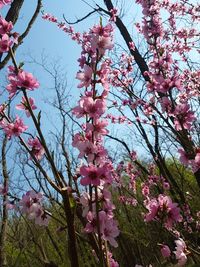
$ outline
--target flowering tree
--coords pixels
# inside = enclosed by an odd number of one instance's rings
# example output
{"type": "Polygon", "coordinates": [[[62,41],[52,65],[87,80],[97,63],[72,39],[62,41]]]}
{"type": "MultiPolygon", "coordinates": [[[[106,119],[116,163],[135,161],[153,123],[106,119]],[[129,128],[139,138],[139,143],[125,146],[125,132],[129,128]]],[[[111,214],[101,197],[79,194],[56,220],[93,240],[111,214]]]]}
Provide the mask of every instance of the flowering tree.
{"type": "MultiPolygon", "coordinates": [[[[71,111],[67,113],[62,91],[55,84],[57,99],[56,106],[60,112],[62,123],[61,135],[56,139],[61,149],[55,154],[43,130],[44,123],[34,98],[29,96],[30,92],[39,89],[39,82],[31,73],[27,72],[22,64],[18,64],[15,55],[16,49],[21,40],[18,34],[12,32],[13,22],[0,17],[0,51],[4,57],[5,64],[11,59],[12,63],[8,68],[8,83],[6,87],[8,94],[8,101],[0,106],[0,126],[5,135],[2,145],[2,170],[4,182],[0,190],[3,198],[5,224],[2,222],[2,233],[8,217],[7,210],[12,208],[38,225],[47,227],[51,220],[55,220],[62,229],[67,231],[67,245],[71,266],[99,266],[103,267],[131,266],[139,264],[158,266],[186,265],[187,262],[199,264],[199,214],[198,205],[200,181],[200,162],[198,122],[199,102],[199,64],[192,61],[199,55],[199,32],[196,26],[200,17],[199,5],[185,1],[175,3],[167,1],[135,1],[140,5],[143,16],[142,21],[135,25],[145,44],[146,56],[141,54],[119,15],[117,9],[110,0],[104,0],[105,7],[96,6],[92,12],[75,23],[80,22],[96,11],[109,17],[105,24],[101,17],[99,23],[83,33],[76,32],[67,21],[61,22],[52,15],[46,13],[42,15],[43,19],[54,23],[81,47],[81,54],[78,60],[80,68],[76,75],[80,97],[71,111]],[[36,190],[34,186],[23,195],[13,196],[9,189],[6,161],[6,144],[14,139],[18,141],[26,160],[22,175],[27,178],[27,167],[31,167],[41,191],[36,190]],[[142,253],[128,252],[126,260],[120,261],[120,253],[128,250],[131,244],[135,244],[134,236],[140,227],[137,219],[151,236],[155,228],[159,234],[151,243],[152,248],[159,251],[158,257],[149,254],[146,259],[142,253]],[[111,123],[114,128],[117,123],[131,134],[131,140],[140,141],[150,156],[148,162],[141,161],[136,150],[131,147],[131,142],[120,135],[116,136],[109,133],[111,123]],[[115,28],[118,28],[128,47],[128,51],[121,53],[119,57],[113,55],[115,28]],[[105,146],[105,138],[119,143],[126,153],[115,161],[105,146]],[[66,147],[66,121],[67,117],[78,126],[72,134],[73,153],[66,147]],[[25,113],[34,126],[35,131],[28,131],[28,127],[18,114],[17,110],[25,113]],[[89,251],[90,258],[95,258],[85,263],[81,254],[82,244],[87,244],[85,251],[89,251]],[[15,108],[16,115],[11,116],[10,110],[14,99],[21,98],[15,108]],[[128,233],[133,237],[130,242],[124,240],[126,236],[124,224],[129,224],[128,233]],[[62,207],[62,221],[58,216],[54,216],[54,210],[58,206],[62,207]],[[43,201],[45,196],[51,204],[51,209],[46,207],[43,201]],[[62,153],[62,165],[58,165],[59,153],[62,153]],[[175,156],[177,151],[180,155],[180,163],[175,156]],[[137,220],[131,218],[133,214],[137,220]],[[191,189],[194,195],[190,194],[191,189]]],[[[12,1],[0,1],[1,8],[12,1]]],[[[40,0],[34,17],[39,13],[40,0]]],[[[137,244],[138,251],[143,247],[137,244]]],[[[2,264],[6,265],[5,260],[1,259],[2,264]]],[[[54,241],[54,249],[58,251],[54,241]]]]}

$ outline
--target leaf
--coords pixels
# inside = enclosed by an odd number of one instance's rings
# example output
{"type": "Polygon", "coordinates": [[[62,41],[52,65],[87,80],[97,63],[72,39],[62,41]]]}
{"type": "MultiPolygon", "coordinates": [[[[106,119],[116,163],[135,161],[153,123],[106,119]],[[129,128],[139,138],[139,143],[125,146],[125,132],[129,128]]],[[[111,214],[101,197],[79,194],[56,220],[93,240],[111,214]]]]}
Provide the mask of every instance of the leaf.
{"type": "Polygon", "coordinates": [[[24,62],[20,62],[18,66],[19,70],[20,69],[24,66],[24,62]]]}
{"type": "Polygon", "coordinates": [[[103,24],[102,21],[102,17],[100,17],[100,24],[101,28],[103,24]]]}
{"type": "Polygon", "coordinates": [[[74,199],[72,195],[69,196],[70,207],[71,209],[75,209],[76,205],[76,201],[74,199]]]}

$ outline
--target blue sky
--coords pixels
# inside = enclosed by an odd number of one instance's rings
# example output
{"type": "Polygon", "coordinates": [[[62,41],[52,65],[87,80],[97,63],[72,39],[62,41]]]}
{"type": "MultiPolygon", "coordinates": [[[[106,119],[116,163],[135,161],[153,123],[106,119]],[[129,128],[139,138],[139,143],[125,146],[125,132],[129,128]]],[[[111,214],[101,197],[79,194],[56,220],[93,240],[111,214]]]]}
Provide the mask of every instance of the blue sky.
{"type": "MultiPolygon", "coordinates": [[[[42,68],[35,64],[30,63],[32,57],[33,58],[41,62],[41,54],[45,55],[48,63],[52,64],[58,60],[61,67],[66,74],[67,84],[71,89],[73,96],[72,100],[75,104],[78,99],[79,91],[76,86],[77,82],[75,78],[76,74],[79,69],[77,60],[81,52],[80,48],[75,42],[70,39],[67,34],[58,29],[55,24],[43,20],[40,13],[29,34],[17,51],[16,58],[18,63],[24,60],[25,64],[24,69],[29,72],[33,73],[35,77],[39,80],[41,85],[39,89],[29,93],[29,95],[35,98],[38,105],[38,109],[42,109],[45,113],[42,117],[42,123],[43,129],[47,133],[51,126],[52,121],[56,125],[56,120],[55,115],[48,105],[44,105],[42,101],[49,99],[52,92],[53,81],[42,68]]],[[[69,21],[73,21],[84,16],[91,11],[90,5],[95,6],[93,1],[87,0],[88,5],[81,0],[43,0],[43,11],[52,14],[57,17],[59,21],[63,19],[63,13],[69,21]]],[[[24,30],[36,6],[36,0],[29,0],[24,3],[23,9],[21,10],[19,19],[15,27],[15,31],[22,33],[24,30]]],[[[133,20],[137,13],[137,7],[128,0],[120,0],[120,4],[124,3],[123,8],[124,12],[126,15],[125,21],[126,25],[131,26],[133,25],[133,20]]],[[[99,23],[100,15],[98,14],[94,14],[89,18],[78,24],[74,25],[75,30],[80,32],[87,31],[90,27],[96,23],[99,23]]],[[[120,33],[115,35],[115,39],[118,43],[122,42],[120,33]]],[[[15,104],[19,103],[21,97],[17,97],[15,104]]],[[[103,0],[97,2],[104,7],[103,0]]],[[[24,115],[23,117],[28,125],[29,125],[24,115]]],[[[22,116],[22,112],[20,112],[20,116],[22,116]]]]}
{"type": "MultiPolygon", "coordinates": [[[[45,55],[47,63],[52,64],[58,60],[61,67],[66,74],[67,83],[68,87],[72,89],[73,94],[78,97],[80,91],[76,88],[77,82],[75,76],[79,68],[77,60],[79,58],[81,50],[79,46],[75,42],[71,40],[69,36],[56,27],[56,24],[46,21],[42,19],[42,15],[40,13],[29,34],[17,51],[16,58],[18,63],[22,61],[25,62],[24,69],[29,72],[32,72],[39,81],[41,85],[39,89],[30,93],[30,96],[36,98],[37,102],[49,98],[50,88],[52,88],[52,80],[42,68],[35,64],[31,64],[32,58],[40,62],[42,54],[45,55]]],[[[43,0],[43,11],[52,14],[57,17],[59,21],[63,19],[63,13],[69,21],[73,21],[84,16],[91,11],[90,5],[95,6],[93,1],[87,0],[88,5],[81,0],[43,0]]],[[[15,27],[15,31],[22,33],[24,30],[36,6],[36,0],[24,1],[24,5],[20,13],[19,19],[15,27]]],[[[79,24],[74,25],[75,30],[80,32],[87,31],[90,27],[96,23],[99,23],[100,15],[98,14],[94,14],[90,17],[79,24]]],[[[134,14],[136,10],[129,9],[134,6],[127,0],[123,1],[125,4],[123,7],[125,13],[129,11],[126,15],[126,23],[130,25],[131,18],[133,20],[132,14],[134,14]]],[[[117,34],[115,37],[119,43],[120,42],[121,34],[117,34]]],[[[104,7],[103,1],[97,1],[97,2],[104,7]]],[[[46,107],[46,114],[49,114],[49,107],[46,107]]],[[[45,105],[42,105],[42,109],[44,109],[45,105]]]]}

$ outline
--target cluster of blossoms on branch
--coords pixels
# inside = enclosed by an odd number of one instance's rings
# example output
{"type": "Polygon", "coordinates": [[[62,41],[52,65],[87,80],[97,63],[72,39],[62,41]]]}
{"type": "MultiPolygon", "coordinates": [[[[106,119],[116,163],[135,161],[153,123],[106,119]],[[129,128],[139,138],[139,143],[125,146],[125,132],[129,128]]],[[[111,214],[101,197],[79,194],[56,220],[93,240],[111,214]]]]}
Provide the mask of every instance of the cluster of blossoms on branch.
{"type": "MultiPolygon", "coordinates": [[[[21,199],[16,198],[12,196],[11,195],[11,199],[13,198],[14,200],[10,200],[3,204],[6,204],[7,209],[13,209],[27,216],[30,220],[34,220],[35,223],[41,226],[47,226],[49,222],[50,218],[50,213],[44,209],[43,204],[42,206],[43,199],[44,197],[42,193],[38,193],[33,190],[29,191],[28,191],[23,195],[21,199]]],[[[2,185],[0,185],[0,195],[3,195],[8,194],[9,196],[9,191],[2,185]]]]}
{"type": "Polygon", "coordinates": [[[164,258],[168,258],[174,255],[177,261],[178,261],[177,266],[185,266],[185,265],[187,261],[187,253],[188,255],[187,247],[183,239],[180,238],[176,240],[175,241],[176,246],[174,251],[172,253],[169,247],[170,246],[165,245],[161,245],[161,253],[164,258]]]}
{"type": "MultiPolygon", "coordinates": [[[[114,179],[114,169],[111,161],[108,156],[107,150],[103,147],[103,137],[109,132],[106,128],[108,121],[104,118],[107,105],[106,103],[109,92],[109,83],[110,67],[111,61],[105,58],[106,51],[113,49],[113,28],[111,24],[105,26],[97,25],[90,29],[89,33],[84,33],[81,43],[82,47],[82,52],[79,61],[81,69],[77,74],[76,78],[80,81],[78,88],[86,88],[80,99],[77,106],[73,109],[73,114],[78,118],[85,118],[85,123],[82,124],[82,131],[74,135],[73,142],[73,146],[79,150],[79,158],[87,160],[81,165],[78,171],[79,176],[81,176],[80,183],[88,189],[81,197],[80,201],[83,207],[83,216],[88,220],[85,228],[86,233],[96,233],[98,238],[102,239],[101,250],[104,246],[103,241],[108,241],[112,246],[116,247],[117,243],[115,239],[119,234],[118,225],[114,217],[113,211],[116,207],[112,204],[111,195],[109,189],[114,179]]],[[[118,266],[109,253],[109,261],[112,266],[118,266]]]]}
{"type": "MultiPolygon", "coordinates": [[[[30,97],[29,99],[27,96],[27,90],[31,91],[39,87],[39,83],[35,77],[32,74],[25,71],[20,67],[16,66],[8,66],[8,79],[9,83],[6,87],[7,91],[8,91],[10,100],[17,94],[21,92],[23,94],[21,103],[16,105],[16,110],[24,110],[27,116],[30,117],[30,113],[37,108],[34,99],[30,97]]],[[[21,137],[21,135],[29,128],[24,123],[22,118],[20,118],[17,114],[15,119],[11,119],[7,112],[7,104],[0,104],[0,126],[3,130],[7,138],[10,139],[13,137],[17,137],[21,138],[20,140],[24,142],[25,146],[29,151],[31,155],[31,159],[41,160],[44,154],[44,149],[38,137],[32,137],[27,140],[27,145],[21,137]]],[[[12,209],[20,210],[22,213],[27,215],[29,219],[34,219],[35,223],[41,225],[47,225],[49,220],[49,214],[43,209],[42,204],[43,195],[32,190],[27,192],[22,198],[21,200],[17,199],[18,204],[12,204],[13,201],[7,203],[7,208],[12,209]]],[[[9,53],[13,54],[12,45],[17,42],[19,34],[15,32],[14,33],[10,32],[13,30],[13,26],[12,22],[8,22],[0,15],[0,53],[9,53]]],[[[0,0],[0,9],[6,5],[10,4],[13,1],[7,0],[0,0]]],[[[1,195],[9,194],[8,189],[4,189],[2,186],[1,195]]]]}
{"type": "Polygon", "coordinates": [[[27,215],[29,219],[34,220],[36,224],[41,225],[47,226],[50,218],[49,214],[47,214],[47,213],[42,206],[43,194],[41,193],[36,193],[35,191],[31,190],[22,196],[22,198],[19,202],[19,206],[22,213],[27,215]]]}
{"type": "Polygon", "coordinates": [[[82,37],[80,33],[79,32],[75,32],[72,26],[69,26],[64,22],[63,21],[59,22],[57,18],[54,16],[48,13],[44,13],[42,17],[43,19],[56,24],[59,29],[61,29],[61,30],[69,35],[70,35],[71,38],[79,44],[81,43],[82,37]]]}
{"type": "Polygon", "coordinates": [[[179,134],[184,133],[188,141],[184,141],[191,144],[190,150],[187,149],[187,145],[181,142],[183,147],[178,151],[181,155],[181,162],[191,167],[194,173],[198,171],[200,167],[198,159],[198,148],[195,147],[195,143],[190,135],[194,128],[194,126],[198,121],[194,111],[196,108],[194,99],[199,96],[199,70],[190,70],[187,68],[190,64],[185,54],[191,53],[192,56],[199,52],[195,45],[198,41],[199,31],[196,26],[200,19],[199,10],[199,6],[191,4],[166,1],[161,1],[155,0],[153,1],[139,0],[136,2],[141,5],[143,15],[142,22],[136,25],[140,33],[144,36],[147,41],[151,58],[148,65],[149,69],[144,74],[147,78],[147,89],[149,93],[154,98],[154,102],[149,105],[153,108],[148,115],[156,116],[158,110],[161,109],[159,115],[174,134],[174,128],[179,140],[179,134]],[[177,24],[179,16],[185,16],[191,23],[189,29],[184,28],[184,24],[180,21],[180,26],[177,24]],[[163,22],[163,17],[162,12],[166,12],[166,23],[163,22]]]}
{"type": "MultiPolygon", "coordinates": [[[[148,78],[147,87],[148,101],[141,97],[120,98],[121,103],[112,100],[112,107],[119,107],[120,111],[128,107],[136,113],[135,120],[131,122],[128,116],[118,116],[107,114],[108,100],[111,85],[118,88],[123,95],[128,92],[129,96],[133,93],[132,87],[134,82],[133,75],[133,64],[134,58],[123,53],[119,61],[120,69],[112,69],[112,62],[110,58],[106,58],[106,53],[113,49],[113,27],[111,23],[105,26],[101,23],[91,28],[89,32],[81,34],[49,14],[44,14],[43,19],[54,23],[62,30],[71,36],[82,48],[81,56],[78,60],[80,69],[76,76],[79,82],[78,87],[81,91],[81,95],[77,105],[72,112],[75,117],[81,119],[82,124],[80,131],[73,136],[73,146],[79,150],[78,158],[82,160],[76,174],[84,191],[78,200],[82,207],[82,215],[86,222],[84,231],[97,237],[99,249],[109,261],[109,266],[118,267],[118,263],[113,259],[112,254],[108,251],[107,242],[110,246],[117,247],[116,239],[119,234],[118,224],[114,217],[115,206],[112,201],[112,195],[110,191],[115,183],[121,190],[127,186],[127,180],[124,184],[124,175],[128,180],[128,189],[133,197],[120,195],[119,200],[124,204],[136,207],[139,203],[136,197],[138,192],[137,181],[139,181],[139,188],[142,201],[142,206],[145,211],[142,215],[145,223],[153,221],[159,222],[163,228],[176,236],[175,242],[176,246],[174,251],[166,245],[161,244],[161,252],[164,258],[170,258],[173,252],[180,267],[186,263],[188,253],[186,245],[179,232],[175,228],[179,223],[183,223],[184,229],[187,233],[193,232],[192,224],[194,220],[188,205],[181,207],[169,196],[171,185],[162,175],[158,175],[152,172],[150,167],[145,174],[145,180],[140,180],[142,173],[131,164],[137,161],[137,155],[135,151],[129,152],[131,161],[126,165],[122,161],[117,167],[116,172],[104,146],[104,138],[109,132],[107,128],[109,119],[113,122],[133,124],[137,121],[139,126],[143,123],[154,127],[156,123],[157,110],[162,110],[159,114],[168,127],[179,136],[185,132],[190,141],[189,133],[193,128],[193,124],[197,119],[192,108],[192,98],[199,95],[198,86],[192,86],[200,81],[198,71],[194,72],[186,71],[180,72],[181,66],[174,57],[173,53],[177,53],[182,60],[186,62],[185,53],[192,50],[193,41],[199,35],[196,29],[180,29],[175,32],[176,27],[174,16],[174,8],[177,14],[183,14],[188,13],[195,22],[198,18],[193,15],[195,11],[179,4],[172,4],[167,1],[149,0],[137,0],[136,2],[141,4],[144,16],[141,25],[137,25],[138,29],[144,36],[147,41],[151,58],[149,70],[142,74],[148,78]],[[169,11],[170,15],[169,19],[170,31],[165,31],[161,17],[161,8],[169,11]],[[141,118],[137,112],[138,107],[141,111],[146,118],[141,118]]],[[[11,101],[18,94],[23,94],[20,104],[16,105],[16,109],[24,111],[27,117],[33,117],[33,111],[37,109],[34,99],[27,96],[27,91],[32,91],[39,87],[37,79],[31,74],[16,66],[10,66],[8,76],[9,85],[6,87],[11,101]]],[[[19,202],[20,210],[39,225],[48,225],[49,216],[42,207],[42,194],[32,191],[28,191],[19,202]]],[[[21,136],[28,128],[18,115],[13,121],[6,114],[6,105],[0,105],[0,126],[4,131],[8,139],[21,136]]],[[[17,33],[11,33],[13,26],[11,22],[6,22],[4,18],[0,17],[0,53],[6,53],[12,50],[12,45],[17,39],[17,33]]],[[[45,152],[39,137],[32,137],[27,140],[26,145],[32,159],[36,162],[42,159],[45,152]]],[[[191,156],[184,149],[180,149],[181,162],[191,167],[194,173],[200,169],[200,153],[198,147],[191,156]]],[[[111,16],[110,21],[116,22],[117,16],[117,9],[110,10],[111,16]]],[[[135,44],[131,41],[129,48],[135,52],[135,44]]],[[[0,8],[4,5],[11,1],[0,1],[0,8]]],[[[153,160],[157,161],[159,155],[155,155],[153,160]]],[[[195,230],[200,228],[198,220],[195,230]]]]}
{"type": "MultiPolygon", "coordinates": [[[[10,47],[12,47],[12,45],[18,42],[18,33],[14,32],[12,32],[13,28],[13,25],[11,21],[9,22],[7,22],[0,14],[0,53],[4,53],[9,51],[10,47]]],[[[10,4],[12,2],[7,0],[8,1],[1,1],[0,4],[0,9],[6,5],[6,4],[10,4]]]]}
{"type": "MultiPolygon", "coordinates": [[[[183,226],[186,233],[199,232],[198,223],[195,227],[194,221],[195,221],[191,214],[190,208],[188,204],[186,204],[180,208],[177,203],[174,203],[169,195],[170,186],[168,182],[161,176],[155,175],[155,165],[150,165],[148,169],[149,174],[143,183],[140,182],[140,177],[142,177],[142,173],[134,166],[133,162],[128,162],[126,165],[124,162],[120,162],[117,168],[118,184],[121,189],[123,193],[123,188],[127,188],[126,191],[132,192],[132,197],[127,197],[123,195],[120,196],[119,199],[123,204],[130,205],[134,208],[140,204],[137,197],[140,193],[143,197],[143,207],[148,211],[142,214],[145,222],[149,223],[153,221],[159,222],[162,226],[174,236],[174,244],[169,249],[169,246],[165,244],[161,244],[161,253],[164,258],[170,261],[176,259],[178,266],[185,266],[187,259],[187,255],[191,253],[187,248],[184,240],[180,237],[181,233],[176,229],[179,229],[179,226],[183,226]],[[163,194],[158,195],[155,193],[157,188],[164,191],[163,194]]],[[[198,214],[197,215],[196,222],[198,222],[198,214]]],[[[134,160],[137,161],[137,155],[134,160]]]]}
{"type": "Polygon", "coordinates": [[[189,159],[185,151],[184,151],[181,147],[178,151],[180,155],[180,159],[181,163],[187,167],[190,166],[193,171],[194,172],[198,171],[198,170],[200,167],[200,148],[196,149],[196,154],[194,159],[189,159]]]}

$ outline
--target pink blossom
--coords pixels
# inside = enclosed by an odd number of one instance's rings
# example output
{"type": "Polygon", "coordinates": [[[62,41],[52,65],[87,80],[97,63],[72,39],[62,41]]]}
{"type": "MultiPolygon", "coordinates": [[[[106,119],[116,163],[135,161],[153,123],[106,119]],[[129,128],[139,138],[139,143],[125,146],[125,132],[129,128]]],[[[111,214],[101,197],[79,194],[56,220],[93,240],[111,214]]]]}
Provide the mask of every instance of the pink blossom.
{"type": "Polygon", "coordinates": [[[173,203],[170,197],[169,196],[159,195],[158,200],[159,201],[160,209],[166,216],[166,220],[165,224],[167,228],[172,228],[172,226],[174,222],[178,222],[182,221],[182,216],[180,214],[180,208],[179,208],[177,203],[173,203]]]}
{"type": "Polygon", "coordinates": [[[108,251],[108,255],[109,265],[111,267],[119,267],[119,265],[113,258],[112,253],[108,251]]]}
{"type": "Polygon", "coordinates": [[[85,64],[83,69],[84,71],[82,72],[78,72],[76,76],[77,79],[81,81],[81,82],[78,86],[78,88],[87,87],[89,87],[91,83],[92,75],[93,71],[92,68],[85,64]]]}
{"type": "Polygon", "coordinates": [[[36,158],[37,160],[41,160],[45,152],[43,147],[40,142],[38,138],[37,137],[35,138],[29,138],[28,140],[28,144],[30,148],[31,146],[32,152],[36,158]]]}
{"type": "Polygon", "coordinates": [[[112,35],[113,30],[113,26],[110,24],[105,25],[107,26],[103,26],[98,24],[98,25],[93,26],[93,27],[90,31],[90,32],[92,36],[94,35],[108,37],[112,35]]]}
{"type": "Polygon", "coordinates": [[[164,245],[161,245],[161,253],[164,258],[167,258],[171,256],[171,252],[170,248],[166,245],[162,244],[164,245]]]}
{"type": "Polygon", "coordinates": [[[19,203],[21,211],[27,215],[30,220],[34,219],[36,224],[41,225],[48,225],[48,224],[50,217],[43,209],[41,205],[41,202],[43,197],[42,193],[36,193],[36,192],[32,190],[30,191],[29,191],[25,194],[22,197],[22,198],[19,203]]]}
{"type": "Polygon", "coordinates": [[[82,215],[84,217],[86,217],[87,213],[88,215],[89,210],[89,206],[90,196],[87,192],[83,192],[83,193],[80,198],[80,202],[82,205],[83,210],[82,215]]]}
{"type": "Polygon", "coordinates": [[[184,129],[190,130],[192,126],[192,123],[196,118],[193,111],[190,110],[190,106],[186,103],[184,104],[180,104],[176,106],[174,114],[176,115],[174,120],[174,124],[177,131],[184,129]]]}
{"type": "MultiPolygon", "coordinates": [[[[30,113],[28,108],[28,104],[24,96],[22,98],[21,104],[16,105],[16,109],[21,110],[25,110],[27,117],[30,117],[30,113]]],[[[31,108],[33,110],[37,109],[36,105],[35,107],[35,102],[33,98],[29,97],[31,98],[28,98],[28,101],[31,108]]]]}
{"type": "Polygon", "coordinates": [[[34,78],[32,74],[24,71],[20,71],[17,76],[17,86],[20,87],[25,88],[29,90],[33,90],[34,88],[38,88],[39,86],[39,82],[34,78]]]}
{"type": "Polygon", "coordinates": [[[188,166],[189,162],[189,160],[186,155],[185,151],[181,148],[179,150],[178,148],[179,155],[180,153],[180,158],[179,158],[181,163],[185,165],[186,166],[188,166]]]}
{"type": "Polygon", "coordinates": [[[78,157],[81,158],[85,157],[86,155],[88,162],[93,162],[93,161],[95,158],[95,154],[96,154],[98,149],[96,145],[89,141],[84,141],[86,142],[79,142],[78,146],[75,146],[79,149],[80,153],[78,157]]]}
{"type": "Polygon", "coordinates": [[[0,0],[0,9],[5,5],[7,5],[11,3],[13,1],[11,0],[0,0]]]}
{"type": "Polygon", "coordinates": [[[17,90],[21,89],[21,88],[30,90],[34,90],[34,88],[38,88],[39,86],[39,85],[38,81],[34,78],[32,74],[21,70],[16,75],[15,68],[11,66],[9,66],[8,68],[9,70],[8,79],[10,83],[10,84],[7,85],[6,89],[8,90],[10,98],[11,97],[12,97],[16,94],[17,90]]]}
{"type": "Polygon", "coordinates": [[[101,55],[104,55],[106,50],[110,50],[114,47],[112,37],[94,35],[95,36],[92,36],[91,44],[92,50],[96,52],[97,49],[99,51],[97,52],[101,55]]]}
{"type": "Polygon", "coordinates": [[[178,261],[178,266],[183,266],[185,265],[187,261],[187,257],[185,253],[186,253],[186,245],[183,239],[179,238],[178,240],[175,240],[176,245],[174,253],[175,253],[176,258],[178,261]]]}
{"type": "Polygon", "coordinates": [[[0,51],[1,53],[8,52],[13,42],[12,42],[7,34],[3,34],[0,40],[0,51]]]}
{"type": "Polygon", "coordinates": [[[180,214],[180,208],[179,208],[177,203],[173,203],[170,197],[168,196],[163,195],[159,195],[157,200],[155,198],[148,201],[147,200],[146,208],[148,209],[149,213],[145,215],[145,221],[150,221],[156,219],[160,220],[161,218],[162,222],[164,219],[165,227],[171,229],[173,225],[173,223],[182,221],[182,217],[180,214]]]}
{"type": "Polygon", "coordinates": [[[13,27],[13,26],[12,22],[7,22],[4,18],[0,16],[0,33],[1,35],[8,34],[9,34],[13,27]]]}
{"type": "Polygon", "coordinates": [[[100,178],[103,173],[103,172],[102,168],[98,168],[92,164],[88,166],[82,166],[80,169],[80,173],[83,177],[80,182],[81,184],[85,186],[90,184],[92,185],[96,185],[96,186],[100,185],[100,178]]]}
{"type": "Polygon", "coordinates": [[[102,136],[108,134],[108,130],[106,128],[108,124],[109,123],[105,120],[94,119],[93,125],[92,123],[87,123],[86,126],[86,131],[87,133],[92,132],[96,140],[102,136]]]}
{"type": "Polygon", "coordinates": [[[111,21],[116,22],[117,12],[118,14],[118,9],[116,8],[114,8],[110,10],[111,15],[110,20],[111,21]]]}
{"type": "Polygon", "coordinates": [[[135,51],[135,46],[134,42],[129,42],[129,46],[131,50],[135,51]]]}
{"type": "Polygon", "coordinates": [[[149,222],[150,221],[154,220],[154,219],[156,216],[158,211],[159,205],[159,204],[156,199],[152,199],[151,202],[150,200],[146,206],[147,210],[148,208],[149,213],[145,215],[145,221],[149,222]]]}
{"type": "Polygon", "coordinates": [[[118,245],[115,239],[119,234],[119,230],[117,224],[117,222],[112,218],[108,218],[106,213],[104,212],[106,211],[100,211],[99,214],[100,222],[101,222],[100,226],[102,235],[102,238],[110,243],[111,246],[115,247],[119,246],[118,245]]]}
{"type": "MultiPolygon", "coordinates": [[[[117,222],[112,218],[108,218],[105,212],[103,210],[99,212],[99,216],[100,230],[103,239],[109,242],[111,246],[117,247],[117,243],[115,239],[119,234],[119,231],[117,226],[117,222]]],[[[89,211],[87,215],[87,218],[88,222],[85,228],[86,233],[97,232],[97,225],[96,212],[95,214],[90,211],[89,211]]]]}
{"type": "Polygon", "coordinates": [[[143,184],[142,187],[142,192],[143,196],[147,197],[150,193],[149,186],[147,184],[143,184]]]}
{"type": "Polygon", "coordinates": [[[21,207],[22,212],[26,213],[29,212],[30,208],[33,203],[40,203],[43,197],[44,196],[40,193],[36,193],[34,190],[30,190],[32,191],[29,191],[25,194],[23,195],[21,200],[20,200],[19,204],[21,207]]]}
{"type": "Polygon", "coordinates": [[[0,121],[0,125],[3,129],[9,139],[13,136],[20,136],[20,134],[21,134],[28,129],[28,126],[24,125],[23,121],[17,116],[16,117],[16,118],[14,122],[9,122],[5,120],[7,119],[2,119],[4,120],[0,121]]]}
{"type": "Polygon", "coordinates": [[[98,118],[104,113],[106,109],[106,105],[105,100],[101,99],[95,99],[95,100],[91,97],[83,96],[79,102],[79,106],[78,106],[73,109],[73,113],[79,118],[87,114],[92,118],[98,118]]]}

